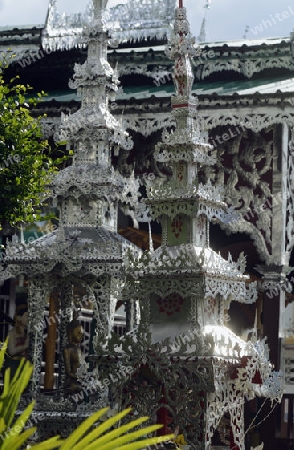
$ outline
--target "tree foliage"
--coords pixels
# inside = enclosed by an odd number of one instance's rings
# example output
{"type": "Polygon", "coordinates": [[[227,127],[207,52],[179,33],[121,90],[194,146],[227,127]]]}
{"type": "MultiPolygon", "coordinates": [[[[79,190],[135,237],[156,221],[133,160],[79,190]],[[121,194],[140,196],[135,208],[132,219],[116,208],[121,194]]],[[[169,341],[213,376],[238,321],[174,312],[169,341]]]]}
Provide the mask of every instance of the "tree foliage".
{"type": "Polygon", "coordinates": [[[41,99],[44,93],[40,93],[36,96],[29,97],[31,87],[20,84],[18,77],[8,83],[4,81],[3,71],[0,66],[0,230],[6,223],[13,227],[23,222],[32,222],[38,219],[42,210],[41,204],[44,199],[48,182],[56,171],[56,165],[62,160],[52,160],[48,143],[42,136],[41,125],[41,117],[36,118],[32,116],[31,110],[41,99]]]}

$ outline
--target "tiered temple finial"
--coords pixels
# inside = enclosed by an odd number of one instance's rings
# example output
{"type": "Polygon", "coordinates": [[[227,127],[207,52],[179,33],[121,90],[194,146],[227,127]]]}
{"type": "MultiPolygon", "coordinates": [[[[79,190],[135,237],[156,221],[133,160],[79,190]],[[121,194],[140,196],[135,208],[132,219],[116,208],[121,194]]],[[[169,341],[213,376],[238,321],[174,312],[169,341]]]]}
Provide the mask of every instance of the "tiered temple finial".
{"type": "MultiPolygon", "coordinates": [[[[133,364],[136,371],[144,362],[144,369],[140,375],[142,381],[147,366],[148,380],[136,383],[138,404],[133,396],[128,398],[129,403],[146,407],[146,411],[154,411],[157,402],[157,420],[166,426],[172,415],[174,423],[182,424],[193,448],[210,448],[210,441],[225,410],[229,411],[232,404],[236,405],[236,391],[240,397],[236,409],[232,410],[231,423],[235,442],[240,450],[245,450],[243,411],[243,400],[247,387],[252,381],[252,372],[248,369],[244,377],[245,384],[240,388],[240,380],[232,380],[228,374],[228,361],[240,363],[241,350],[247,352],[249,363],[254,359],[260,365],[260,357],[253,345],[245,350],[245,343],[225,326],[229,307],[232,300],[252,304],[258,296],[253,282],[247,290],[248,276],[244,275],[245,263],[243,254],[235,264],[230,256],[226,261],[209,246],[209,223],[229,220],[228,208],[223,199],[223,187],[214,183],[213,172],[209,167],[217,162],[211,155],[213,149],[201,128],[196,108],[197,100],[192,93],[194,79],[191,58],[196,52],[186,16],[186,11],[181,0],[175,16],[174,35],[170,41],[167,53],[174,62],[173,78],[176,92],[172,97],[172,115],[176,122],[174,130],[164,130],[161,141],[155,147],[154,158],[166,168],[170,176],[153,181],[147,188],[148,203],[151,217],[162,224],[162,242],[160,247],[139,257],[131,258],[128,268],[129,278],[127,282],[128,298],[138,297],[141,308],[141,322],[132,346],[130,340],[122,338],[122,359],[133,364]],[[206,407],[206,414],[197,414],[206,407]],[[147,388],[151,394],[146,396],[147,388]]],[[[268,362],[265,363],[264,378],[268,377],[268,362]]]]}
{"type": "Polygon", "coordinates": [[[113,169],[111,161],[112,155],[117,155],[120,148],[128,151],[133,147],[133,143],[128,134],[123,128],[122,123],[112,115],[109,109],[109,97],[113,100],[119,84],[117,70],[111,67],[107,59],[107,48],[110,38],[104,17],[107,0],[93,0],[94,12],[92,23],[84,30],[84,35],[88,43],[88,53],[86,63],[75,65],[73,78],[70,82],[70,88],[77,89],[81,96],[81,107],[78,111],[71,115],[63,117],[60,136],[74,150],[73,165],[58,175],[53,186],[55,196],[59,198],[61,218],[65,226],[105,226],[115,232],[117,231],[117,208],[118,202],[123,196],[124,188],[129,189],[130,181],[125,180],[117,173],[113,169]],[[69,195],[69,185],[75,192],[75,196],[69,195]]]}
{"type": "Polygon", "coordinates": [[[189,24],[187,20],[187,14],[186,9],[181,6],[176,9],[175,25],[174,28],[175,32],[174,36],[171,40],[171,48],[167,50],[167,54],[170,58],[175,60],[174,72],[173,77],[176,89],[176,96],[182,97],[177,104],[173,103],[173,107],[188,106],[187,102],[191,94],[194,78],[190,58],[196,55],[196,51],[194,47],[195,39],[191,34],[189,24]]]}

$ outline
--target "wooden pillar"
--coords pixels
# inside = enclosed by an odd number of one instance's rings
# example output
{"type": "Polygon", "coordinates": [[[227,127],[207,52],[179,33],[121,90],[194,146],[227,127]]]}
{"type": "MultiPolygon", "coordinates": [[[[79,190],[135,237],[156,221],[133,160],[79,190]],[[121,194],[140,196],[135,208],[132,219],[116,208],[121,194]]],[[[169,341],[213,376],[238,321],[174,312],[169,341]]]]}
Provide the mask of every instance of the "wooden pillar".
{"type": "Polygon", "coordinates": [[[57,335],[57,327],[58,305],[58,301],[57,297],[56,292],[51,292],[49,303],[48,331],[46,340],[45,345],[45,359],[46,357],[44,384],[44,389],[54,389],[54,372],[55,354],[57,335]]]}

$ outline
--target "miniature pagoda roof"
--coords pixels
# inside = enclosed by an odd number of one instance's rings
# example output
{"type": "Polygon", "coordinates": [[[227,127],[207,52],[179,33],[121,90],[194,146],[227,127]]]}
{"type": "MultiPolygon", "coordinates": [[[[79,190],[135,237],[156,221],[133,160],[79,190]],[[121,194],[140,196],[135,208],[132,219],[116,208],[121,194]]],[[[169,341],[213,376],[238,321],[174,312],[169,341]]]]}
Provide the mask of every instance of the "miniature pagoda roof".
{"type": "Polygon", "coordinates": [[[241,255],[240,260],[235,264],[229,254],[230,260],[225,259],[210,248],[198,247],[189,243],[188,245],[161,247],[154,251],[144,255],[132,269],[137,276],[151,275],[154,276],[161,276],[166,273],[170,274],[175,273],[209,275],[215,275],[226,278],[245,280],[249,278],[247,275],[243,275],[245,267],[245,262],[244,255],[241,255]]]}
{"type": "Polygon", "coordinates": [[[9,272],[17,268],[17,273],[22,272],[19,266],[28,266],[28,271],[34,266],[34,271],[41,273],[49,272],[59,263],[63,264],[68,268],[74,272],[80,270],[82,265],[88,263],[103,262],[103,270],[109,270],[105,264],[119,262],[119,272],[124,259],[126,250],[129,249],[137,254],[140,249],[129,241],[115,232],[108,230],[104,227],[75,227],[60,228],[27,244],[18,243],[16,244],[8,243],[6,250],[6,256],[5,260],[9,267],[9,272]]]}

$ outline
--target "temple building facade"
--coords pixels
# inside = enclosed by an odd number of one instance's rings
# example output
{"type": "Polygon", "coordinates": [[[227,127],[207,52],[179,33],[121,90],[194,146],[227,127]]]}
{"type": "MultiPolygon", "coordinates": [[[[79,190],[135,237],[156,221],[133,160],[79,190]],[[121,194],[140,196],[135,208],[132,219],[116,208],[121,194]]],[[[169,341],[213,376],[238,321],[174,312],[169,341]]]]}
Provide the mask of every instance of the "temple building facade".
{"type": "MultiPolygon", "coordinates": [[[[37,439],[57,431],[67,434],[91,411],[108,404],[115,410],[131,403],[137,412],[163,424],[165,432],[179,425],[191,449],[228,448],[246,450],[264,443],[265,450],[289,450],[293,444],[294,354],[293,262],[294,226],[294,136],[294,37],[199,44],[192,38],[182,2],[153,0],[143,1],[134,0],[111,9],[105,14],[107,0],[92,0],[84,13],[68,15],[59,13],[56,0],[50,0],[45,24],[41,27],[0,28],[0,54],[10,63],[4,75],[8,78],[18,75],[36,91],[44,90],[49,95],[33,110],[36,116],[44,114],[43,133],[52,146],[61,141],[73,150],[73,158],[52,182],[50,202],[56,213],[56,221],[31,225],[19,236],[2,236],[6,249],[1,277],[0,306],[2,314],[12,317],[23,302],[27,302],[29,322],[29,354],[35,365],[29,394],[38,400],[34,415],[45,414],[48,420],[39,426],[37,439]],[[73,385],[67,385],[66,349],[75,350],[81,340],[83,362],[73,385]],[[83,325],[83,334],[75,342],[71,334],[78,322],[83,325]],[[63,430],[59,428],[60,415],[65,417],[63,430]]],[[[11,328],[7,323],[2,330],[2,340],[11,328]]]]}

